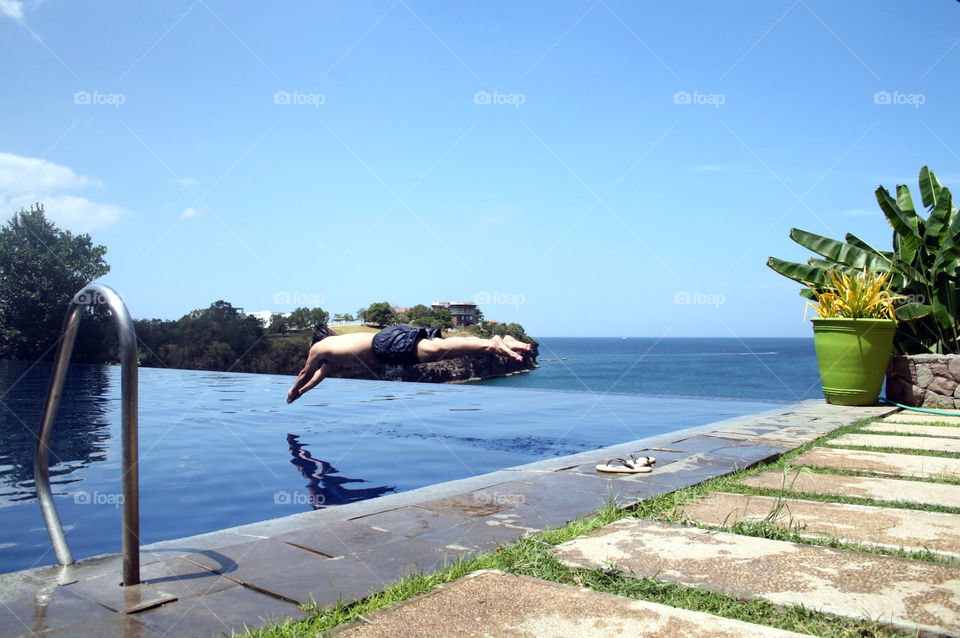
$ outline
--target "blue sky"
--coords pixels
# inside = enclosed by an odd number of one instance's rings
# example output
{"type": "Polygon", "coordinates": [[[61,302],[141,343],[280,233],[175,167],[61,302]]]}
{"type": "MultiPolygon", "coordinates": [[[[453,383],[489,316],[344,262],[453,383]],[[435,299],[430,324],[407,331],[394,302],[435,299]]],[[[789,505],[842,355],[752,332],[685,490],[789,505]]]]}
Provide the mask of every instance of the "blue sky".
{"type": "Polygon", "coordinates": [[[928,163],[948,187],[960,188],[960,129],[957,125],[960,3],[950,0],[919,2],[615,2],[290,2],[252,5],[221,0],[175,0],[149,3],[0,0],[0,106],[0,208],[5,216],[40,200],[58,224],[107,246],[111,273],[102,280],[123,294],[134,317],[175,318],[221,298],[252,311],[319,304],[334,314],[386,299],[396,305],[478,299],[487,318],[521,322],[533,336],[810,336],[797,286],[765,267],[767,255],[803,260],[808,254],[786,237],[791,226],[837,237],[850,231],[880,246],[889,246],[890,232],[873,198],[876,185],[915,184],[919,167],[928,163]]]}

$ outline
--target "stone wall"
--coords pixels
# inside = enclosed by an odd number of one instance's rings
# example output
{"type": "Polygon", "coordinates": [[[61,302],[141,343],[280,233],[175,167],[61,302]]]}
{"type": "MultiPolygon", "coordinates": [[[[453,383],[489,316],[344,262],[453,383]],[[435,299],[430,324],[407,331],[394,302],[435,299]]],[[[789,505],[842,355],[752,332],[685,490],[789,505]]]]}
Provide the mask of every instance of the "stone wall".
{"type": "Polygon", "coordinates": [[[887,371],[886,396],[889,400],[906,405],[916,407],[951,409],[960,409],[960,355],[912,355],[892,357],[887,371]]]}

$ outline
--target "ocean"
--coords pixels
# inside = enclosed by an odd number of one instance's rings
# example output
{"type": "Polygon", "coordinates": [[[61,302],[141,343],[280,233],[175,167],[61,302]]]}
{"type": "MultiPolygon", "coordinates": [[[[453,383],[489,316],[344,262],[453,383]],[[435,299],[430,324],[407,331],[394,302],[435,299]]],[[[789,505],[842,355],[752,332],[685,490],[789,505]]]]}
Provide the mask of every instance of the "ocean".
{"type": "Polygon", "coordinates": [[[823,397],[812,338],[581,338],[546,337],[538,339],[541,367],[531,373],[480,382],[484,385],[607,393],[620,393],[659,396],[791,401],[823,397]]]}

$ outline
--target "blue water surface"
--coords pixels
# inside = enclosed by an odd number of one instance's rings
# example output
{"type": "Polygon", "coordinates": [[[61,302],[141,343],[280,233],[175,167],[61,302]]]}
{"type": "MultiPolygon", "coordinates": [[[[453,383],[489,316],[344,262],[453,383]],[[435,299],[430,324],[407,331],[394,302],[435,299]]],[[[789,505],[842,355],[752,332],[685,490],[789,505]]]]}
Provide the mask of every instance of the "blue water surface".
{"type": "MultiPolygon", "coordinates": [[[[547,361],[533,373],[471,385],[444,385],[329,379],[291,406],[283,401],[293,377],[145,368],[140,369],[140,442],[141,532],[145,544],[374,497],[635,439],[776,407],[759,399],[789,401],[808,396],[809,361],[803,345],[764,344],[743,355],[731,344],[719,352],[695,343],[684,351],[676,344],[621,340],[542,340],[541,357],[567,357],[566,361],[547,361]],[[644,396],[681,394],[720,397],[724,400],[644,396]]],[[[70,370],[55,427],[50,460],[56,501],[75,558],[120,550],[120,368],[73,365],[70,370]]],[[[32,468],[35,436],[51,366],[0,360],[0,573],[55,562],[35,497],[32,468]]]]}
{"type": "Polygon", "coordinates": [[[710,397],[796,401],[812,398],[823,398],[812,338],[560,338],[539,338],[540,368],[534,374],[484,381],[485,385],[670,396],[710,397]]]}

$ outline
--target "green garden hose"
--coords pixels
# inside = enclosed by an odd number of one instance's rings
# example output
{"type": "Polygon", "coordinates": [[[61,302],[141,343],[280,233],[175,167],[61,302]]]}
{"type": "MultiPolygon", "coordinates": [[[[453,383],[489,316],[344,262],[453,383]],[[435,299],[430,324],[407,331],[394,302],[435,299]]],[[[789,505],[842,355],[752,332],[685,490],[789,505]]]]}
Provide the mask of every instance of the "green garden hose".
{"type": "Polygon", "coordinates": [[[947,411],[913,407],[904,405],[890,400],[884,397],[881,401],[888,404],[907,410],[946,416],[960,416],[960,414],[956,411],[947,411]]]}

